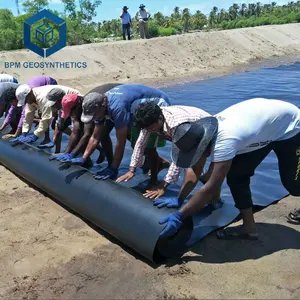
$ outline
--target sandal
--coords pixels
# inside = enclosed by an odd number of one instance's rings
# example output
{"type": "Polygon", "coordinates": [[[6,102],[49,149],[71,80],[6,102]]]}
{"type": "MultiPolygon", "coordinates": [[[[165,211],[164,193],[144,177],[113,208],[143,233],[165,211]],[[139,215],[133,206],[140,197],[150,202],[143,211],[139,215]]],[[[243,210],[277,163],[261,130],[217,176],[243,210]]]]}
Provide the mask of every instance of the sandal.
{"type": "Polygon", "coordinates": [[[295,209],[294,211],[290,212],[288,216],[287,217],[288,221],[289,221],[295,224],[300,224],[300,209],[295,209]]]}
{"type": "Polygon", "coordinates": [[[228,227],[228,228],[217,231],[217,236],[219,239],[226,240],[239,240],[237,239],[244,240],[252,240],[250,241],[258,240],[258,234],[256,233],[239,233],[239,228],[241,228],[241,226],[236,226],[238,227],[228,227]]]}

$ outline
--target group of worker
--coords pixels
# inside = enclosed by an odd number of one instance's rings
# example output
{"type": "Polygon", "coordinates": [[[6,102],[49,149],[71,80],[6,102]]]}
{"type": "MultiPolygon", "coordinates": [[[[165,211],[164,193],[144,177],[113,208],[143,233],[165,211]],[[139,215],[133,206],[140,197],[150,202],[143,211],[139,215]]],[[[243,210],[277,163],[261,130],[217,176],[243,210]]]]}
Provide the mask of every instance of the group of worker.
{"type": "MultiPolygon", "coordinates": [[[[115,179],[118,183],[131,180],[140,166],[149,171],[150,180],[143,196],[153,199],[153,205],[159,207],[177,208],[178,210],[159,222],[164,225],[160,237],[170,237],[180,230],[185,218],[194,214],[206,205],[220,201],[222,184],[226,177],[236,206],[240,210],[243,221],[243,226],[225,228],[216,232],[219,239],[258,239],[258,234],[253,214],[250,180],[258,166],[272,150],[277,155],[281,180],[283,185],[292,196],[300,196],[300,174],[299,170],[300,158],[300,110],[294,105],[284,101],[259,98],[247,100],[234,105],[213,116],[200,108],[183,105],[172,105],[168,95],[161,90],[143,85],[114,83],[97,86],[85,95],[75,89],[61,85],[53,78],[46,76],[39,76],[31,80],[26,84],[19,84],[15,78],[7,74],[0,74],[0,116],[6,115],[0,131],[10,125],[12,131],[2,137],[13,144],[35,142],[44,135],[44,140],[37,146],[42,149],[55,147],[55,153],[49,158],[64,163],[89,167],[94,165],[90,157],[97,148],[100,153],[97,164],[107,160],[107,167],[93,177],[98,180],[115,179]],[[131,142],[133,152],[127,173],[119,177],[119,167],[122,161],[127,139],[131,142]],[[184,179],[178,196],[172,198],[162,197],[170,184],[177,182],[182,168],[186,169],[184,179]],[[172,142],[171,163],[158,155],[157,148],[166,146],[166,141],[172,142]],[[71,135],[65,151],[61,153],[61,142],[62,132],[71,135]],[[204,184],[185,204],[186,199],[200,180],[204,184]],[[159,172],[168,167],[167,174],[161,182],[157,181],[159,172]],[[116,143],[114,149],[110,134],[114,127],[116,134],[116,143]],[[211,161],[207,173],[203,171],[208,157],[211,161]],[[51,141],[49,133],[50,126],[55,131],[51,141]],[[31,132],[33,123],[38,127],[31,132]]],[[[290,221],[300,224],[300,208],[287,215],[290,221]]]]}

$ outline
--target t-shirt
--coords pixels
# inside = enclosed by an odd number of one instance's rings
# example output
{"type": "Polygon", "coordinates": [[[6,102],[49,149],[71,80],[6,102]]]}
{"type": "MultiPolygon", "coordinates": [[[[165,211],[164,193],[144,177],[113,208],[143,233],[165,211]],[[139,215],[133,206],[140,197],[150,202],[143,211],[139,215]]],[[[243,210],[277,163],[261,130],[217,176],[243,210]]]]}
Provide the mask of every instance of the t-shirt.
{"type": "Polygon", "coordinates": [[[9,82],[18,83],[17,79],[12,76],[8,74],[0,74],[0,82],[9,82]]]}
{"type": "MultiPolygon", "coordinates": [[[[2,82],[4,83],[0,83],[0,104],[7,104],[11,101],[16,99],[15,93],[17,88],[19,85],[15,83],[11,82],[2,82]]],[[[4,75],[2,74],[0,74],[0,75],[4,75]]]]}
{"type": "Polygon", "coordinates": [[[300,110],[294,105],[287,102],[276,100],[272,100],[261,98],[255,98],[234,105],[228,108],[216,115],[218,122],[218,130],[216,138],[213,143],[212,158],[213,163],[233,159],[236,155],[251,152],[262,148],[274,141],[279,141],[291,138],[300,132],[300,110]]]}
{"type": "Polygon", "coordinates": [[[162,106],[169,106],[170,102],[168,97],[165,93],[158,89],[153,88],[141,85],[120,85],[110,90],[105,94],[108,98],[108,114],[114,123],[116,129],[124,128],[125,127],[131,125],[135,111],[140,104],[147,101],[154,101],[157,105],[162,106]]]}
{"type": "Polygon", "coordinates": [[[131,23],[131,17],[129,13],[127,12],[125,13],[123,13],[122,20],[122,24],[127,24],[131,23]]]}
{"type": "Polygon", "coordinates": [[[28,83],[28,84],[30,87],[31,88],[39,87],[49,85],[57,85],[57,84],[56,80],[48,76],[39,76],[32,78],[28,83]]]}

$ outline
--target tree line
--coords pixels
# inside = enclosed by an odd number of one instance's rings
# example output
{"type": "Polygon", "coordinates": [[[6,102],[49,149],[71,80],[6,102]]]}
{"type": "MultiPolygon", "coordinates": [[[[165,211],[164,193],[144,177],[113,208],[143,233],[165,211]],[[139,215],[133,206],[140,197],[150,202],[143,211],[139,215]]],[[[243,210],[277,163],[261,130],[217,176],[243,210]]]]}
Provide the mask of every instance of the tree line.
{"type": "MultiPolygon", "coordinates": [[[[239,28],[273,24],[280,24],[300,22],[300,1],[295,2],[290,2],[285,5],[277,5],[276,1],[270,4],[252,3],[239,5],[235,3],[227,9],[215,7],[213,7],[209,15],[205,15],[199,10],[192,14],[188,8],[181,9],[176,6],[171,15],[167,16],[160,12],[153,14],[149,22],[149,32],[151,37],[166,36],[198,30],[215,30],[239,28]]],[[[65,10],[61,13],[52,11],[66,20],[67,26],[67,39],[68,45],[74,45],[90,43],[110,37],[121,37],[121,20],[117,14],[116,19],[100,22],[95,22],[96,12],[97,7],[101,4],[101,0],[79,0],[78,4],[75,0],[62,0],[65,10]]],[[[25,14],[20,15],[19,1],[15,0],[17,7],[18,15],[14,16],[10,10],[6,9],[0,9],[0,50],[11,50],[23,48],[23,26],[24,20],[41,10],[49,7],[49,0],[27,0],[22,3],[25,14]]],[[[133,17],[132,28],[134,36],[138,37],[138,23],[133,17]]],[[[45,47],[49,46],[49,43],[43,43],[36,41],[40,46],[45,47]]],[[[58,35],[56,30],[54,38],[52,42],[57,40],[58,35]]],[[[31,30],[35,30],[39,23],[31,30]]]]}

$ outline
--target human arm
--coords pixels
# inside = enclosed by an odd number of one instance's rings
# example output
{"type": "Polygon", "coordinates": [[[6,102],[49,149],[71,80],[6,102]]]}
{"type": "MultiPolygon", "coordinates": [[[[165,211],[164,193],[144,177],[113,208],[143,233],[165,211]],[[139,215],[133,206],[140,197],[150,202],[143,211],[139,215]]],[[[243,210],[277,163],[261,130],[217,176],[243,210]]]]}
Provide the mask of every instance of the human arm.
{"type": "Polygon", "coordinates": [[[0,131],[4,130],[10,123],[11,122],[13,118],[16,113],[16,107],[12,105],[11,105],[7,113],[4,121],[0,129],[0,131]]]}
{"type": "Polygon", "coordinates": [[[227,175],[232,164],[232,160],[227,160],[227,161],[212,163],[212,171],[211,175],[209,179],[204,186],[199,189],[188,202],[188,203],[181,208],[180,211],[185,217],[189,216],[193,214],[202,208],[211,200],[212,200],[215,195],[215,190],[220,190],[223,182],[227,175]]]}
{"type": "Polygon", "coordinates": [[[52,116],[52,111],[51,107],[46,107],[45,105],[42,109],[42,113],[38,128],[34,131],[34,135],[38,137],[39,137],[46,132],[50,125],[52,116]]]}
{"type": "Polygon", "coordinates": [[[153,204],[159,208],[167,206],[168,207],[179,208],[183,203],[186,198],[195,187],[198,181],[198,179],[202,171],[206,161],[206,157],[203,156],[197,164],[192,168],[188,168],[185,173],[184,179],[178,196],[166,199],[157,199],[158,198],[162,196],[165,192],[169,184],[174,182],[178,180],[179,175],[181,169],[172,163],[169,169],[164,181],[156,188],[156,191],[148,191],[144,196],[151,198],[156,198],[157,200],[153,204]]]}
{"type": "MultiPolygon", "coordinates": [[[[76,126],[76,130],[74,133],[73,141],[72,142],[71,149],[68,150],[71,152],[71,150],[75,157],[76,156],[78,155],[86,149],[90,139],[92,136],[94,127],[96,128],[97,125],[91,124],[93,123],[84,124],[84,133],[82,137],[80,139],[80,134],[81,130],[80,126],[80,122],[78,120],[78,126],[76,126]],[[78,141],[79,139],[79,143],[78,141]]],[[[99,140],[96,146],[96,149],[98,145],[100,140],[100,136],[99,138],[99,140]]],[[[71,136],[70,138],[70,143],[71,141],[71,136]]],[[[73,135],[73,130],[72,133],[73,135]]]]}
{"type": "Polygon", "coordinates": [[[88,142],[88,144],[85,151],[83,155],[83,159],[86,161],[92,154],[96,149],[100,141],[104,127],[104,126],[103,122],[102,124],[95,124],[95,125],[93,133],[88,142]]]}
{"type": "Polygon", "coordinates": [[[117,179],[116,182],[119,183],[123,181],[127,182],[133,178],[136,168],[142,166],[144,152],[149,140],[149,138],[151,134],[150,132],[144,129],[142,130],[141,130],[138,138],[135,145],[131,159],[129,170],[127,173],[117,179]]]}
{"type": "Polygon", "coordinates": [[[125,127],[116,129],[116,137],[117,139],[115,149],[114,158],[112,164],[112,168],[117,169],[118,169],[120,165],[123,158],[124,153],[125,149],[126,141],[128,132],[128,128],[127,126],[125,127]]]}

